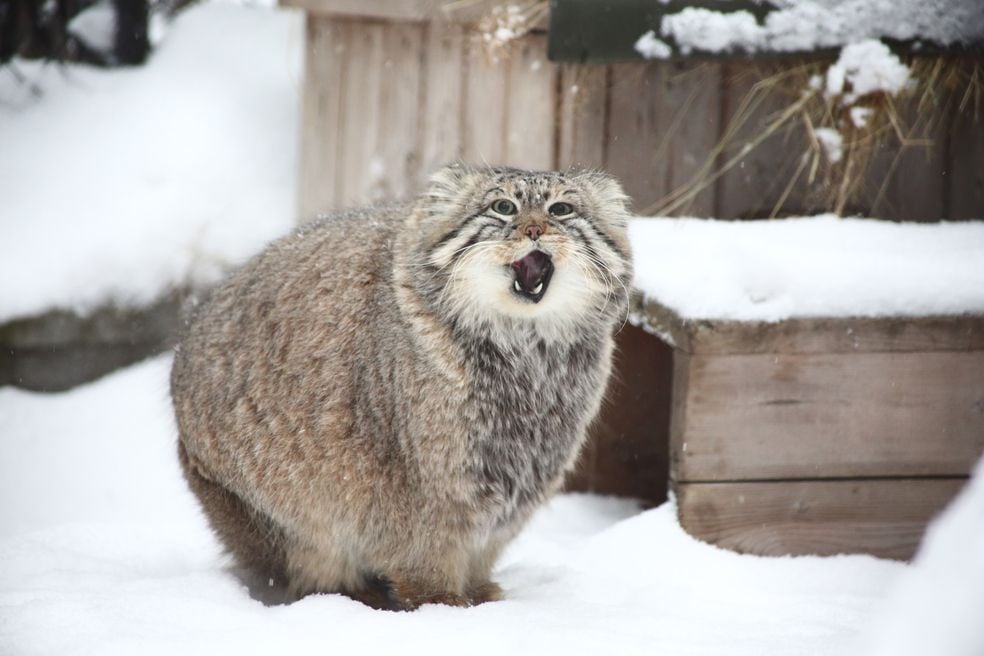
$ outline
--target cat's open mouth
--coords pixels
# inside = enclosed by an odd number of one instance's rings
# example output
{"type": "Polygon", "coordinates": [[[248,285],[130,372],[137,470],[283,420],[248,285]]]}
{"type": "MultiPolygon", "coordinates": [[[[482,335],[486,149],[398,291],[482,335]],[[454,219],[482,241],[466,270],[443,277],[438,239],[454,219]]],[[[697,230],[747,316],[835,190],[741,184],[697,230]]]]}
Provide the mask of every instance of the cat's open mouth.
{"type": "Polygon", "coordinates": [[[535,303],[539,302],[547,291],[554,269],[550,255],[540,250],[533,250],[522,258],[511,263],[511,268],[514,272],[513,293],[535,303]]]}

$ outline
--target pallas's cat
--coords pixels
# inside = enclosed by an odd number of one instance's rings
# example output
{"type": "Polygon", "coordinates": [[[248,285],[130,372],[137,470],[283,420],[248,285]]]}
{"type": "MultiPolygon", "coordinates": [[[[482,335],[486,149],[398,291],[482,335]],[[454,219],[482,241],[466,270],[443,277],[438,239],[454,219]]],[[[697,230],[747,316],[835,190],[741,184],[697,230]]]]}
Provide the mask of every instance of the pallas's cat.
{"type": "Polygon", "coordinates": [[[293,598],[316,592],[340,592],[380,608],[411,609],[425,603],[469,605],[499,598],[502,591],[489,578],[498,554],[541,503],[557,490],[575,461],[589,425],[598,411],[611,369],[614,333],[625,318],[631,263],[625,196],[616,181],[601,173],[536,172],[455,164],[438,171],[417,201],[327,216],[272,244],[221,285],[197,310],[175,357],[170,386],[179,429],[179,456],[187,479],[221,541],[247,570],[286,587],[293,598]]]}

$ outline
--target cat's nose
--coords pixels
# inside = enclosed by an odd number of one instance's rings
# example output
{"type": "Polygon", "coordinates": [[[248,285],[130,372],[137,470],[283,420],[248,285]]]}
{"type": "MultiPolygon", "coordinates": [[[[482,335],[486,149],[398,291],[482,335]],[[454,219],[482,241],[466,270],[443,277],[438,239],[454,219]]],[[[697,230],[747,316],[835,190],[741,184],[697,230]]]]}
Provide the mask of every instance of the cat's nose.
{"type": "Polygon", "coordinates": [[[541,235],[545,233],[546,226],[543,224],[535,222],[530,222],[520,227],[520,233],[525,235],[530,239],[534,241],[538,240],[541,235]]]}

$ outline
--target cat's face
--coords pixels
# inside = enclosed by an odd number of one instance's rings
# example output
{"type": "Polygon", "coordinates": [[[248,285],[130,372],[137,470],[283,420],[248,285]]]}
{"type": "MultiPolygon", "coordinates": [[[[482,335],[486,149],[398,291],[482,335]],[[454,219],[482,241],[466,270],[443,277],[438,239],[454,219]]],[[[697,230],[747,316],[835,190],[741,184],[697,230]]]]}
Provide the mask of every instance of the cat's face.
{"type": "Polygon", "coordinates": [[[565,324],[625,312],[631,272],[631,254],[626,232],[627,213],[624,194],[615,180],[598,173],[533,172],[504,168],[473,168],[455,164],[436,173],[418,208],[418,256],[423,258],[421,275],[429,276],[427,288],[431,300],[467,322],[507,317],[530,320],[542,325],[565,324]]]}

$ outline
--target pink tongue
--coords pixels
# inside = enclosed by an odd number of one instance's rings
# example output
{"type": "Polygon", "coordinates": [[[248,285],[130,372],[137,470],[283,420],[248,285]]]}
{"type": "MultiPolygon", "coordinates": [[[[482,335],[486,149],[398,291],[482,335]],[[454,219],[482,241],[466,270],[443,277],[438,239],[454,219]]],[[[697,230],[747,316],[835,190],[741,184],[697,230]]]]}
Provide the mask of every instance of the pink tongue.
{"type": "Polygon", "coordinates": [[[515,272],[516,279],[525,291],[530,292],[543,280],[551,264],[549,255],[539,250],[533,250],[521,259],[514,261],[511,265],[515,272]]]}

